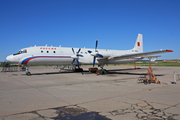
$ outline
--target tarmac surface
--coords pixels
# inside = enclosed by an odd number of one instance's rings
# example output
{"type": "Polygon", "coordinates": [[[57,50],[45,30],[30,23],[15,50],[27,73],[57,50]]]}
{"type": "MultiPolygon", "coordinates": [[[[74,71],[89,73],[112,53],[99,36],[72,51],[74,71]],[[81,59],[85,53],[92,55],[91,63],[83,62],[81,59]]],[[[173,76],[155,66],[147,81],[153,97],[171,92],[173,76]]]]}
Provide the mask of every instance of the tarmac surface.
{"type": "MultiPolygon", "coordinates": [[[[154,72],[161,84],[157,84],[153,83],[145,85],[142,83],[137,83],[139,76],[147,74],[148,67],[146,66],[138,70],[131,70],[133,66],[105,66],[104,68],[108,70],[108,74],[104,75],[97,75],[94,73],[89,73],[88,71],[75,73],[70,71],[61,70],[61,72],[57,69],[51,66],[52,67],[30,67],[31,76],[26,76],[24,71],[16,72],[0,72],[0,120],[72,120],[111,120],[180,120],[180,81],[177,81],[177,84],[170,84],[173,79],[173,72],[180,73],[180,67],[153,67],[154,72]]],[[[82,66],[85,71],[91,66],[82,66]]]]}

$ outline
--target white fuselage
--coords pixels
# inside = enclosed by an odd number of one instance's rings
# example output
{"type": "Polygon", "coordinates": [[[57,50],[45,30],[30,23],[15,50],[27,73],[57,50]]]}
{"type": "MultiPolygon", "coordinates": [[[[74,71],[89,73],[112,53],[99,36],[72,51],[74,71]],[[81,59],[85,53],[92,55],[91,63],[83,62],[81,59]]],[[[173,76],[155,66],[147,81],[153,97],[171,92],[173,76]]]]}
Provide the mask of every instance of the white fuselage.
{"type": "MultiPolygon", "coordinates": [[[[73,59],[72,56],[75,54],[72,52],[72,48],[64,47],[57,47],[39,46],[34,46],[36,47],[31,47],[25,48],[20,50],[18,54],[14,54],[7,57],[6,59],[10,62],[18,64],[29,65],[69,65],[71,64],[73,59]]],[[[142,58],[131,58],[119,60],[110,61],[107,59],[103,59],[97,58],[95,62],[95,64],[101,65],[102,64],[121,64],[126,63],[135,62],[141,59],[142,58]]],[[[88,50],[92,51],[96,51],[93,49],[82,48],[79,54],[80,54],[84,57],[79,56],[78,59],[80,64],[93,64],[93,57],[95,57],[88,53],[88,50]]],[[[102,54],[103,54],[104,57],[116,56],[120,56],[122,55],[135,53],[137,52],[132,52],[132,50],[112,50],[98,49],[98,52],[102,54]]],[[[75,53],[77,52],[79,48],[74,48],[75,53]]],[[[77,65],[77,62],[75,62],[73,63],[77,65]]]]}
{"type": "Polygon", "coordinates": [[[138,36],[135,43],[134,48],[129,50],[113,50],[101,49],[97,49],[97,46],[98,40],[96,40],[96,44],[95,49],[82,48],[82,49],[77,48],[63,47],[42,46],[38,46],[30,47],[22,49],[16,54],[11,55],[6,58],[6,60],[12,63],[20,64],[25,65],[69,65],[74,64],[79,66],[85,64],[92,64],[94,68],[95,63],[101,66],[105,64],[119,64],[135,62],[139,60],[143,59],[144,56],[156,54],[171,52],[173,52],[174,51],[168,49],[166,50],[155,51],[149,52],[143,52],[143,38],[142,34],[138,34],[138,36]]]}

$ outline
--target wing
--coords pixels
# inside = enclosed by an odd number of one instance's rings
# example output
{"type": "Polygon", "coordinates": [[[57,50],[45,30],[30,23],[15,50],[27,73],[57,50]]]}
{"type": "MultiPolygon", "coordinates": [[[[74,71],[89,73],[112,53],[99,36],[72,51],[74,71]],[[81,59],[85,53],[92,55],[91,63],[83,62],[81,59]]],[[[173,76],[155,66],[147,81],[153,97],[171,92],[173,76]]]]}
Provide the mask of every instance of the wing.
{"type": "Polygon", "coordinates": [[[173,51],[168,49],[168,50],[155,51],[151,52],[139,53],[134,54],[130,54],[118,56],[113,56],[108,58],[108,60],[116,60],[127,59],[133,57],[143,57],[147,55],[159,54],[162,53],[173,52],[173,51]]]}

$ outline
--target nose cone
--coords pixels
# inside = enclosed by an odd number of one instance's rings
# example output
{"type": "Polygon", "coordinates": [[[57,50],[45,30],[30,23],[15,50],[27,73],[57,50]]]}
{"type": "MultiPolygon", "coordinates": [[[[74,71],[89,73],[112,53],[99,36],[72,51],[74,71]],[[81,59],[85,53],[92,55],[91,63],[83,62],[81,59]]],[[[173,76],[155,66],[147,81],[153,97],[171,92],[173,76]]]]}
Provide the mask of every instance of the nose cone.
{"type": "Polygon", "coordinates": [[[6,60],[9,62],[14,62],[13,59],[13,55],[10,55],[6,57],[6,60]]]}

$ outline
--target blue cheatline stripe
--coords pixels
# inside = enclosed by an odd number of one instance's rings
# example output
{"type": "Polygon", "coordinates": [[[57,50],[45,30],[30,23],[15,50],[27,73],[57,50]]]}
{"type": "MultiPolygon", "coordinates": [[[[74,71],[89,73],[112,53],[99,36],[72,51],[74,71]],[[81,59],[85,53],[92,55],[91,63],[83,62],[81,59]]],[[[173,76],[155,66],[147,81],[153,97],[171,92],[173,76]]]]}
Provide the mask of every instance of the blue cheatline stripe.
{"type": "Polygon", "coordinates": [[[25,59],[20,63],[26,65],[27,65],[27,64],[31,59],[42,58],[71,58],[71,56],[32,56],[34,57],[29,57],[25,59]]]}

